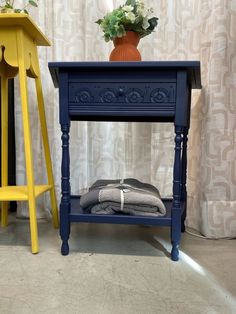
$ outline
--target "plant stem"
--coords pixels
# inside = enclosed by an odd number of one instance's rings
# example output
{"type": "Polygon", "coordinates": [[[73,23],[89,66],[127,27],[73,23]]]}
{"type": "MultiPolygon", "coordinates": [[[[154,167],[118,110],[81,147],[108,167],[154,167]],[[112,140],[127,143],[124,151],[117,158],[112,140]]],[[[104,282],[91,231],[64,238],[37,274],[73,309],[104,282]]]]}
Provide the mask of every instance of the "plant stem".
{"type": "Polygon", "coordinates": [[[22,11],[26,9],[29,5],[29,1],[22,9],[22,11]]]}

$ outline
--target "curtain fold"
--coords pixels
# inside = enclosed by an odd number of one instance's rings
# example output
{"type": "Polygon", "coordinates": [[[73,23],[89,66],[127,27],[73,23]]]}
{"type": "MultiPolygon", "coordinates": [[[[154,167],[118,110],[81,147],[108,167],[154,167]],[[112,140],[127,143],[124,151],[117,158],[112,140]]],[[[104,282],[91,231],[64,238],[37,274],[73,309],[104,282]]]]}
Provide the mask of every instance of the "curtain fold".
{"type": "MultiPolygon", "coordinates": [[[[235,30],[236,20],[236,0],[163,0],[157,1],[145,0],[146,5],[153,7],[159,19],[159,25],[156,32],[142,39],[139,47],[144,60],[201,60],[203,89],[192,93],[191,129],[189,134],[188,165],[188,205],[187,224],[209,237],[236,237],[236,142],[235,137],[236,105],[236,34],[235,30]]],[[[84,193],[96,179],[133,177],[153,184],[159,188],[162,196],[172,196],[172,170],[174,146],[173,135],[173,126],[168,124],[118,123],[78,122],[71,125],[71,184],[73,193],[84,193]]],[[[39,4],[39,9],[32,12],[32,16],[43,31],[52,41],[52,48],[39,48],[40,61],[51,150],[58,202],[60,199],[60,172],[61,152],[60,127],[58,121],[58,91],[54,89],[47,65],[48,61],[64,61],[107,60],[112,47],[111,43],[107,44],[102,38],[102,34],[98,26],[94,22],[112,8],[124,2],[123,1],[101,0],[70,0],[63,2],[49,0],[39,4]]],[[[35,158],[35,175],[37,183],[46,179],[44,163],[35,96],[32,85],[29,92],[31,119],[33,135],[33,151],[35,158]]],[[[20,103],[16,92],[17,156],[17,180],[19,185],[25,182],[25,170],[22,136],[20,103]]],[[[42,217],[50,214],[49,197],[45,196],[38,201],[38,216],[42,217]]],[[[25,203],[22,203],[18,212],[19,216],[28,216],[28,211],[25,203]]]]}

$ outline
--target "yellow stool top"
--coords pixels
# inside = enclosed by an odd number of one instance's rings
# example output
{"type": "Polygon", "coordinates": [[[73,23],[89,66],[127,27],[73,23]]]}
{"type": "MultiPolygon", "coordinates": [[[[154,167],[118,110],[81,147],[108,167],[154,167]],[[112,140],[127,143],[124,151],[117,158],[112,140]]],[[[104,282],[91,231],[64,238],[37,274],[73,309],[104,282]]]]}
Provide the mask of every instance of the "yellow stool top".
{"type": "Polygon", "coordinates": [[[31,38],[34,41],[37,46],[51,46],[51,44],[49,40],[41,31],[28,14],[20,13],[0,13],[0,27],[13,26],[21,26],[24,30],[31,38]]]}

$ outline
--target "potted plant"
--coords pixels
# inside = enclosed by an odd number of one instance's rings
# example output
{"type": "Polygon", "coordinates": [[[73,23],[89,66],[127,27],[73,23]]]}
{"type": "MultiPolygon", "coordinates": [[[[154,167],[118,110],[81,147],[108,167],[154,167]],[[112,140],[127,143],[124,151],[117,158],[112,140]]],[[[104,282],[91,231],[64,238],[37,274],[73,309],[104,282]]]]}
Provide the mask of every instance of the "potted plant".
{"type": "Polygon", "coordinates": [[[29,0],[25,1],[25,3],[23,7],[21,8],[16,7],[15,2],[15,0],[2,0],[0,6],[0,12],[3,13],[24,13],[28,14],[28,7],[32,6],[36,7],[38,6],[37,1],[39,0],[29,0]]]}
{"type": "Polygon", "coordinates": [[[110,61],[141,61],[141,56],[137,48],[140,39],[152,33],[156,27],[158,23],[158,18],[151,15],[154,13],[152,8],[147,9],[143,1],[139,0],[127,0],[125,3],[104,16],[103,19],[99,19],[96,23],[99,24],[104,34],[104,38],[106,42],[112,40],[115,47],[111,53],[110,57],[110,61]]]}

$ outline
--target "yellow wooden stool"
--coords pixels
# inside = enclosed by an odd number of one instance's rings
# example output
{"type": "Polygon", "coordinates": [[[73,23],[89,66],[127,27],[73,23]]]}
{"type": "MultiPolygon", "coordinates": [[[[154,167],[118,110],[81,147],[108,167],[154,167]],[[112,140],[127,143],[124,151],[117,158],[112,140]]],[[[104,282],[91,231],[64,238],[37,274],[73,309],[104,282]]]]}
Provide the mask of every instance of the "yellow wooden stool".
{"type": "Polygon", "coordinates": [[[37,46],[50,46],[50,42],[44,35],[27,14],[9,14],[5,13],[0,15],[0,66],[1,88],[1,101],[2,143],[1,141],[2,149],[2,160],[1,164],[2,176],[1,180],[2,186],[0,189],[1,213],[1,224],[4,228],[8,223],[8,201],[28,201],[29,207],[30,227],[31,237],[32,253],[38,253],[39,250],[36,214],[36,198],[46,191],[50,191],[53,221],[54,227],[58,228],[58,214],[50,152],[47,130],[39,65],[37,50],[37,46]],[[23,124],[25,153],[27,182],[27,186],[8,186],[8,79],[16,76],[19,72],[20,89],[23,124]],[[33,161],[31,139],[29,110],[28,103],[27,76],[33,78],[35,82],[37,96],[39,116],[41,125],[43,143],[45,156],[48,181],[48,185],[35,185],[34,180],[33,161]]]}

